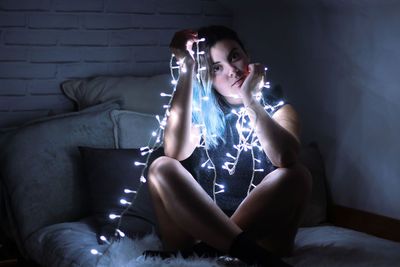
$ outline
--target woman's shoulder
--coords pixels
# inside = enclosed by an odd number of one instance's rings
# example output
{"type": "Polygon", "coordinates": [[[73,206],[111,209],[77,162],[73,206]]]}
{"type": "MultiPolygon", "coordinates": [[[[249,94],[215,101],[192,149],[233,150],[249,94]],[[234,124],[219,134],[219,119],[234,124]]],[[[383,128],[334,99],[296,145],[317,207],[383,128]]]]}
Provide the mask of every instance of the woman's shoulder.
{"type": "Polygon", "coordinates": [[[278,84],[274,86],[269,88],[265,87],[263,88],[262,93],[262,98],[263,104],[267,112],[269,112],[271,116],[272,115],[278,110],[282,107],[287,104],[289,104],[287,100],[281,85],[278,84]]]}

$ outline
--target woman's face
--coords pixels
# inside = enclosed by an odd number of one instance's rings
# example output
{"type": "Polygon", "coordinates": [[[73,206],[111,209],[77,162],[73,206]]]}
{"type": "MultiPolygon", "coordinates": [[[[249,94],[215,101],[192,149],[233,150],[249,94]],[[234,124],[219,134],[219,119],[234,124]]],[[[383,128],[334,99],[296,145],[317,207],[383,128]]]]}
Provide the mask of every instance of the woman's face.
{"type": "Polygon", "coordinates": [[[212,67],[211,70],[213,74],[213,87],[231,104],[242,104],[242,100],[239,92],[242,84],[247,76],[248,74],[248,66],[250,62],[250,58],[236,41],[232,40],[221,40],[211,47],[210,51],[212,63],[212,67]]]}

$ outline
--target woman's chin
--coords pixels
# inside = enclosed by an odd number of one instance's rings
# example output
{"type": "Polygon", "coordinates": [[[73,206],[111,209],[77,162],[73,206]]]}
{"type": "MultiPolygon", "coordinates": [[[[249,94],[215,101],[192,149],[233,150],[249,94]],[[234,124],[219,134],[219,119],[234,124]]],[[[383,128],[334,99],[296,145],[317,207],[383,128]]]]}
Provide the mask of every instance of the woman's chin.
{"type": "Polygon", "coordinates": [[[242,97],[238,94],[231,94],[233,95],[225,96],[225,98],[229,104],[236,105],[243,104],[243,102],[242,97]]]}

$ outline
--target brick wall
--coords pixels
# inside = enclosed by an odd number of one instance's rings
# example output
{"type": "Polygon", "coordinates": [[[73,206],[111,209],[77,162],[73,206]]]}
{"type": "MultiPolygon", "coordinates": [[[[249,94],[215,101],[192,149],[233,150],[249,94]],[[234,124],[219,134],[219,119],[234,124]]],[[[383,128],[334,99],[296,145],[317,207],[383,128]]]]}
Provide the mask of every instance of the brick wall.
{"type": "Polygon", "coordinates": [[[73,110],[73,104],[61,92],[60,83],[68,79],[106,75],[125,75],[146,76],[168,72],[169,53],[168,46],[174,31],[185,28],[194,28],[210,24],[232,25],[232,14],[216,0],[72,0],[0,0],[0,128],[19,125],[31,119],[73,110]]]}

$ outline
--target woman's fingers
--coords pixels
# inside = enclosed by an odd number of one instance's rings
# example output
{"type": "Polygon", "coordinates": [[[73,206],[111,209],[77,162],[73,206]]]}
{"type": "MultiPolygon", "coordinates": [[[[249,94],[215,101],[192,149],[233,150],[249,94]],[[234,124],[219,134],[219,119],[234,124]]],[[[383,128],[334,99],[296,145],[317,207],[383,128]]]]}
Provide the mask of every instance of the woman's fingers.
{"type": "Polygon", "coordinates": [[[191,55],[193,44],[197,39],[197,33],[192,31],[193,30],[181,30],[183,31],[176,32],[170,44],[170,49],[178,59],[181,59],[188,55],[188,54],[191,55]]]}

